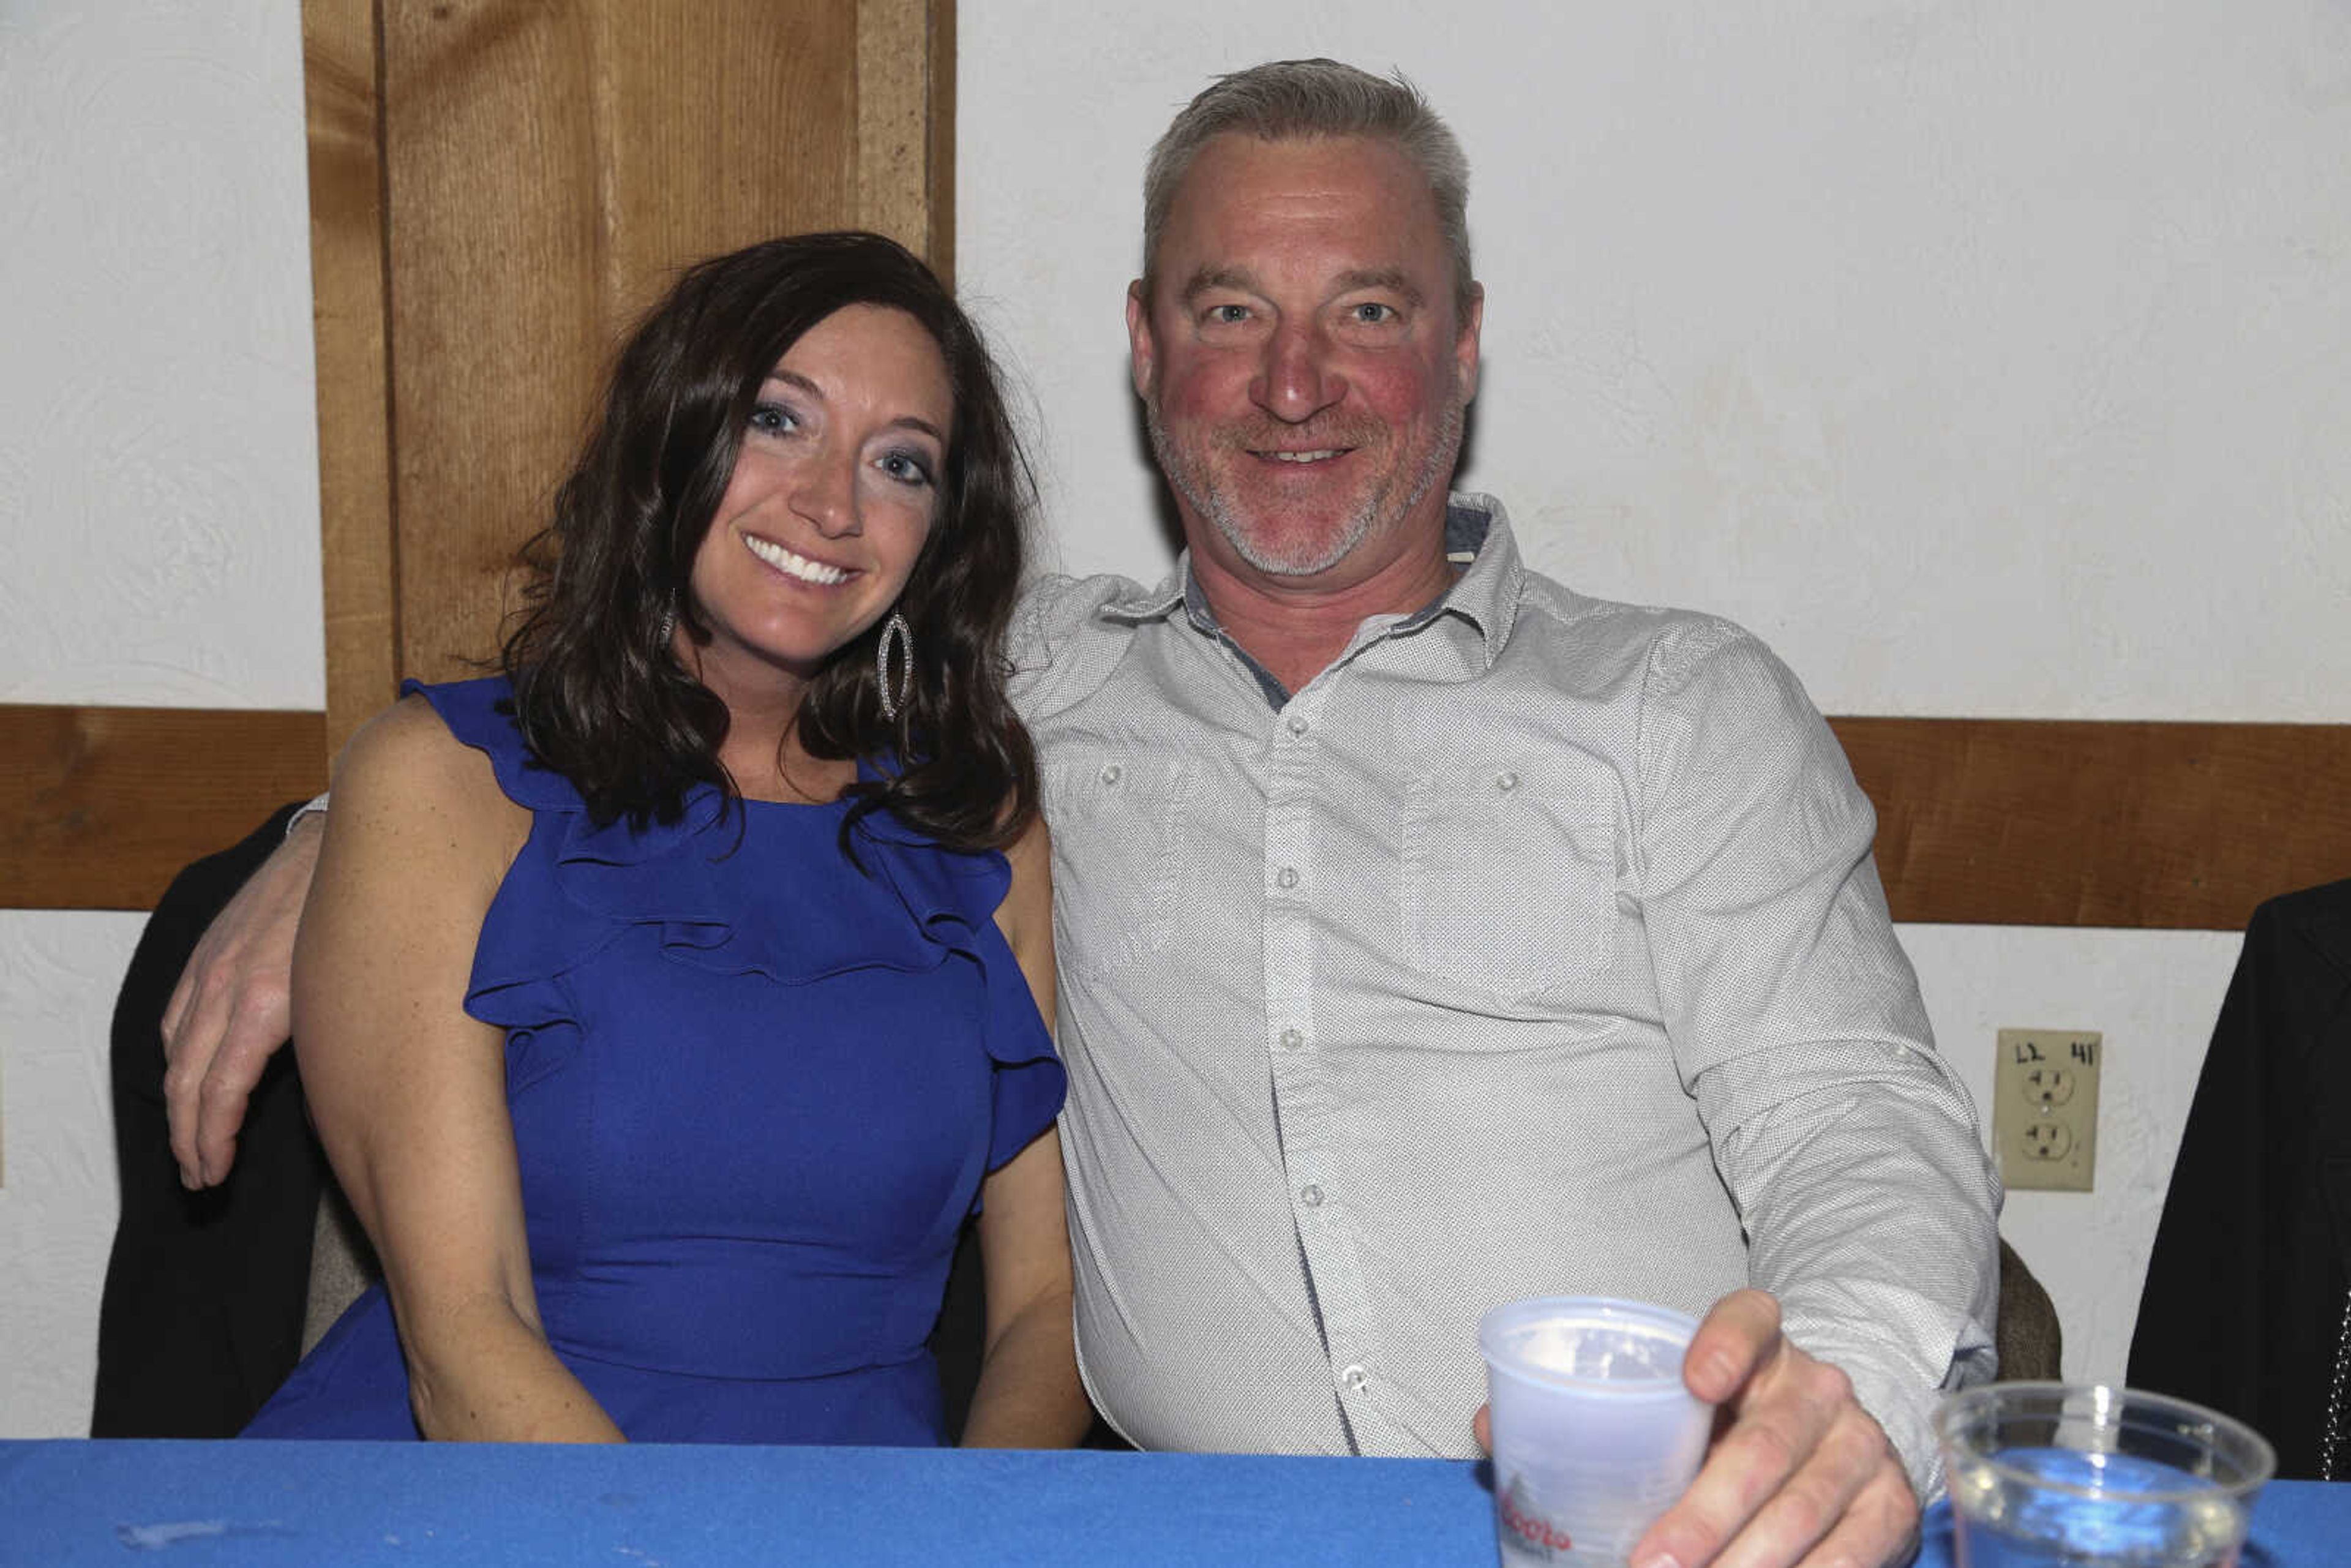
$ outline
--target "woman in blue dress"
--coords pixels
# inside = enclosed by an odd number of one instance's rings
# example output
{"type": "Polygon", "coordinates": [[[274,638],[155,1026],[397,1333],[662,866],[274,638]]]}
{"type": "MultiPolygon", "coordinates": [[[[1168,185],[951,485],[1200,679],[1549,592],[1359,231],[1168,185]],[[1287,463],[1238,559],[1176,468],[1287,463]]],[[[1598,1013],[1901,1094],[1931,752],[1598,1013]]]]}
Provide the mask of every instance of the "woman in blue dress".
{"type": "Polygon", "coordinates": [[[494,678],[410,690],[348,747],[296,955],[295,1032],[306,1092],[332,1163],[381,1256],[386,1280],[350,1309],[247,1430],[249,1436],[933,1444],[945,1437],[929,1336],[959,1228],[977,1209],[988,1326],[965,1441],[1035,1447],[1075,1441],[1089,1419],[1074,1364],[1057,1113],[1065,1083],[1048,1034],[1053,991],[1047,855],[1030,749],[1002,694],[1001,640],[1020,578],[1027,476],[981,340],[925,267],[885,238],[838,234],[774,241],[692,267],[622,349],[596,426],[532,550],[528,607],[494,678]]]}

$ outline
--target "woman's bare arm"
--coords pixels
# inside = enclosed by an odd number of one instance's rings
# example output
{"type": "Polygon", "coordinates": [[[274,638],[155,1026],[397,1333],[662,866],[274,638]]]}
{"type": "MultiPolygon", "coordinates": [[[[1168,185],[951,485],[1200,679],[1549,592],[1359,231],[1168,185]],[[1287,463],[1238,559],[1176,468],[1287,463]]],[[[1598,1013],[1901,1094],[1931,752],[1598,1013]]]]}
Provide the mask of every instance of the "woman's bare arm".
{"type": "Polygon", "coordinates": [[[463,1012],[475,946],[491,900],[528,831],[528,814],[499,791],[487,757],[456,740],[422,699],[411,698],[372,722],[348,747],[335,778],[335,804],[300,923],[292,977],[293,1020],[306,1094],[332,1165],[381,1259],[410,1373],[412,1406],[426,1437],[500,1440],[620,1441],[617,1427],[549,1349],[540,1326],[530,1272],[517,1164],[506,1094],[503,1033],[463,1012]]]}
{"type": "MultiPolygon", "coordinates": [[[[1068,1240],[1063,1169],[1057,1130],[1050,1128],[986,1179],[978,1233],[984,1264],[987,1325],[982,1369],[963,1437],[966,1447],[1067,1447],[1083,1437],[1092,1415],[1078,1375],[1074,1354],[1072,1269],[1068,1240]]],[[[1041,820],[1008,853],[1013,883],[996,917],[1028,980],[1049,1030],[1054,1019],[1056,978],[1052,944],[1049,841],[1041,820]]]]}

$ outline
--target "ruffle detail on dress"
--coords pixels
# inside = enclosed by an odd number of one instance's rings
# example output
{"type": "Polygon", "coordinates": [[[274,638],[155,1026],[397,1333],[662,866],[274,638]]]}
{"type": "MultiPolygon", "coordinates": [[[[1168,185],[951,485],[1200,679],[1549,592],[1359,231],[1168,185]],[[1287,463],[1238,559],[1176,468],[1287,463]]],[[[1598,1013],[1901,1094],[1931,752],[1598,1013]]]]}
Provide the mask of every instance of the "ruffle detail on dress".
{"type": "Polygon", "coordinates": [[[1066,1098],[1067,1074],[1016,965],[1009,988],[999,986],[996,968],[989,970],[988,1054],[998,1066],[992,1077],[993,1116],[986,1169],[992,1172],[1010,1160],[1054,1124],[1066,1098]],[[1033,1038],[1033,1045],[1014,1042],[1033,1038]]]}
{"type": "Polygon", "coordinates": [[[465,1006],[471,1017],[513,1030],[573,1020],[562,977],[633,928],[658,925],[664,957],[721,974],[756,973],[791,987],[861,967],[925,973],[959,954],[978,965],[986,983],[985,1048],[1000,1071],[990,1169],[1033,1139],[1059,1109],[1066,1081],[1020,969],[993,920],[1011,879],[1002,854],[950,852],[882,814],[868,815],[854,834],[865,874],[811,879],[808,918],[786,918],[790,893],[761,876],[796,853],[835,855],[845,806],[772,806],[754,801],[729,814],[717,789],[696,789],[678,821],[633,830],[623,821],[595,826],[568,779],[528,760],[502,676],[449,685],[402,686],[423,694],[459,740],[488,755],[503,791],[535,813],[532,833],[486,917],[465,1006]],[[508,895],[536,881],[553,885],[558,901],[508,895]],[[787,901],[778,918],[744,921],[741,913],[787,901]],[[843,898],[877,904],[864,912],[841,906],[843,898]],[[759,853],[747,852],[746,834],[763,837],[759,853]]]}
{"type": "Polygon", "coordinates": [[[433,685],[409,678],[402,683],[400,695],[422,695],[459,741],[484,752],[492,763],[501,789],[513,802],[530,810],[580,810],[581,800],[569,779],[531,759],[511,711],[511,685],[504,676],[493,676],[461,682],[433,685]]]}
{"type": "Polygon", "coordinates": [[[862,823],[861,852],[876,876],[888,882],[926,934],[947,949],[972,956],[981,965],[985,986],[984,1048],[997,1068],[992,1079],[993,1120],[986,1169],[991,1172],[1016,1155],[1055,1121],[1066,1095],[1066,1074],[1017,958],[995,922],[995,913],[1010,887],[1010,869],[1001,853],[961,854],[943,851],[893,820],[876,815],[862,823]]]}

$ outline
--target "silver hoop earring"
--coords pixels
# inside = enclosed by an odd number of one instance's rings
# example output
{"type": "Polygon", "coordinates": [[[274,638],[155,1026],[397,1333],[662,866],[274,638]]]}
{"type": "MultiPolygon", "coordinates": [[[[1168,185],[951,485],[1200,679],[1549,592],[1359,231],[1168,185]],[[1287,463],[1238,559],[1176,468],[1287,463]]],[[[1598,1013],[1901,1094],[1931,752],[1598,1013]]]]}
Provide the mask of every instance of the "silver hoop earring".
{"type": "Polygon", "coordinates": [[[885,623],[876,646],[875,673],[878,696],[885,719],[894,720],[910,695],[914,663],[914,644],[909,627],[902,612],[893,611],[885,623]],[[893,641],[898,644],[901,667],[894,692],[890,674],[891,652],[893,641]]]}
{"type": "Polygon", "coordinates": [[[678,618],[676,609],[674,603],[664,614],[657,627],[656,642],[664,652],[669,651],[678,618]]]}

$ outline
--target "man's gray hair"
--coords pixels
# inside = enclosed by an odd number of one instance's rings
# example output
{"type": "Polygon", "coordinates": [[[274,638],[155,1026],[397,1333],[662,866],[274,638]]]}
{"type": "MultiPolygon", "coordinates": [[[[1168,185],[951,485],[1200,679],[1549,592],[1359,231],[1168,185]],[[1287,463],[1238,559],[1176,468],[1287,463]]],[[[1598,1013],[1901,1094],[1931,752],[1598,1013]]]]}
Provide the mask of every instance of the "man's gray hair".
{"type": "Polygon", "coordinates": [[[1326,137],[1364,137],[1391,141],[1421,170],[1434,199],[1440,231],[1453,264],[1457,319],[1467,319],[1474,290],[1467,214],[1468,163],[1454,133],[1400,71],[1388,80],[1326,57],[1270,62],[1220,77],[1178,114],[1149,154],[1144,178],[1144,270],[1147,288],[1153,285],[1158,246],[1178,188],[1201,151],[1218,134],[1236,133],[1273,141],[1326,137]]]}

